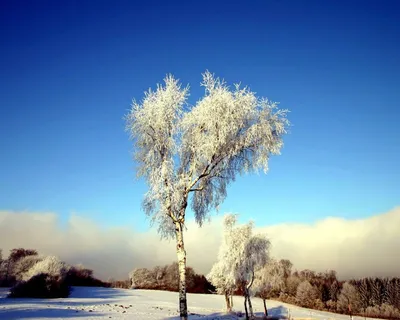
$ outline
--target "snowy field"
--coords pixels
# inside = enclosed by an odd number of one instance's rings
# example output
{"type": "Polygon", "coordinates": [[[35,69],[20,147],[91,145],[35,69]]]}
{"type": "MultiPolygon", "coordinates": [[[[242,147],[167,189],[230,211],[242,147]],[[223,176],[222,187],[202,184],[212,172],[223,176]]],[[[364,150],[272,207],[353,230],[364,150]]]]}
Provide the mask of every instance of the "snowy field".
{"type": "MultiPolygon", "coordinates": [[[[74,287],[70,297],[58,299],[29,299],[25,298],[13,299],[6,298],[8,290],[0,287],[0,319],[56,319],[141,319],[145,320],[166,319],[174,320],[179,319],[177,307],[178,297],[177,293],[160,291],[81,287],[74,287]]],[[[224,297],[218,295],[188,294],[188,309],[190,314],[189,319],[218,320],[232,320],[241,319],[235,316],[224,314],[224,297]]],[[[334,314],[325,312],[315,311],[281,303],[276,301],[267,301],[271,315],[281,318],[286,318],[289,309],[293,318],[298,320],[325,319],[349,320],[348,316],[334,314]]],[[[257,315],[262,316],[263,307],[261,299],[253,298],[253,306],[257,315]]],[[[244,311],[242,297],[234,297],[234,310],[244,311]]],[[[363,320],[364,318],[355,317],[354,320],[363,320]]]]}

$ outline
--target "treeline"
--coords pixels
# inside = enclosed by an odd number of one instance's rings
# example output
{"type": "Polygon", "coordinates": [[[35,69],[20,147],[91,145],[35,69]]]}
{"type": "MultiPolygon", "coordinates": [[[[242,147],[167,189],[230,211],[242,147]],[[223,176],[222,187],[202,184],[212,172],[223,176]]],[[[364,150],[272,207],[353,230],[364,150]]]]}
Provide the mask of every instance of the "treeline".
{"type": "MultiPolygon", "coordinates": [[[[179,273],[178,262],[171,263],[173,264],[162,266],[157,266],[151,269],[143,268],[134,269],[129,275],[132,288],[139,289],[164,290],[177,292],[179,289],[179,273]]],[[[198,274],[190,267],[186,267],[186,284],[187,292],[192,293],[214,293],[215,287],[206,279],[204,275],[198,274]]]]}
{"type": "MultiPolygon", "coordinates": [[[[400,278],[367,278],[344,281],[339,280],[335,271],[317,272],[310,270],[292,271],[293,265],[289,260],[284,259],[280,260],[271,259],[266,264],[256,270],[254,284],[250,289],[249,294],[260,298],[264,300],[273,299],[307,308],[353,315],[390,319],[400,319],[400,278]]],[[[116,281],[112,279],[106,282],[95,278],[92,270],[80,265],[72,266],[53,256],[42,256],[34,249],[15,248],[11,250],[7,258],[3,259],[0,249],[0,286],[11,287],[10,297],[57,298],[69,296],[71,286],[93,286],[157,290],[178,291],[179,287],[179,272],[177,263],[161,266],[157,266],[151,269],[145,268],[134,269],[129,275],[129,280],[116,281]]],[[[187,266],[186,275],[187,292],[192,293],[215,293],[219,290],[204,275],[196,273],[193,268],[187,266]]],[[[243,286],[237,285],[230,294],[243,295],[243,286]]]]}
{"type": "Polygon", "coordinates": [[[10,297],[58,298],[69,296],[71,286],[97,286],[108,287],[112,285],[97,279],[93,276],[93,270],[86,268],[81,265],[72,266],[54,256],[40,256],[36,250],[32,249],[17,248],[11,250],[7,258],[3,259],[0,249],[0,286],[5,287],[11,287],[10,293],[10,297]]]}
{"type": "Polygon", "coordinates": [[[283,286],[279,288],[270,287],[266,295],[262,291],[255,295],[271,299],[276,299],[288,303],[314,309],[352,315],[358,315],[368,317],[374,317],[390,319],[400,319],[400,278],[365,278],[356,280],[342,281],[338,280],[335,271],[321,272],[315,272],[311,270],[304,270],[291,272],[292,264],[287,260],[280,260],[281,268],[286,270],[283,273],[283,286]]]}

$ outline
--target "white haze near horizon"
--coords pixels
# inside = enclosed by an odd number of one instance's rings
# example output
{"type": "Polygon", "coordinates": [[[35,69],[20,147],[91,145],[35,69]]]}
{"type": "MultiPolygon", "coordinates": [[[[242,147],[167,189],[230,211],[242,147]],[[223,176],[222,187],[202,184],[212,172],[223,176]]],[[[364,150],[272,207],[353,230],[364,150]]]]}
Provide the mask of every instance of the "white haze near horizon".
{"type": "MultiPolygon", "coordinates": [[[[19,247],[36,249],[43,255],[56,255],[71,264],[81,263],[94,270],[96,276],[104,280],[111,278],[127,280],[129,271],[138,267],[152,267],[171,263],[176,260],[174,241],[160,240],[155,228],[145,232],[136,232],[127,228],[102,228],[94,221],[74,214],[69,217],[66,227],[60,227],[58,215],[51,213],[0,211],[0,249],[3,249],[3,257],[7,255],[10,249],[19,247]]],[[[309,269],[320,271],[331,269],[336,270],[340,278],[372,276],[400,276],[400,206],[388,212],[363,219],[351,220],[332,217],[328,217],[310,224],[288,223],[266,226],[257,226],[256,232],[266,232],[271,241],[272,245],[271,253],[274,257],[290,259],[296,269],[309,269]]],[[[197,227],[193,221],[188,222],[185,237],[188,264],[200,273],[206,274],[216,260],[222,232],[222,215],[212,217],[210,224],[206,222],[202,228],[197,227]]]]}

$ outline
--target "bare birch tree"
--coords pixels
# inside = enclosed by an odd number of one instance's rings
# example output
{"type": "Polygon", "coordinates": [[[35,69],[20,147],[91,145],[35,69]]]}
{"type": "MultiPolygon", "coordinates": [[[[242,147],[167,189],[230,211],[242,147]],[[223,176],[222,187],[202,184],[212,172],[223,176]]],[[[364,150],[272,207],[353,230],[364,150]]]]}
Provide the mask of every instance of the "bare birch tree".
{"type": "Polygon", "coordinates": [[[167,76],[164,81],[165,85],[158,85],[156,91],[148,90],[141,102],[134,101],[131,109],[126,117],[127,129],[134,144],[134,159],[138,165],[137,172],[138,177],[143,177],[147,182],[149,189],[143,202],[144,212],[157,224],[161,237],[175,237],[180,276],[179,302],[181,319],[187,319],[187,308],[185,278],[186,255],[183,234],[186,218],[186,210],[190,199],[196,222],[201,226],[210,210],[217,207],[226,197],[227,185],[234,180],[237,174],[249,173],[262,169],[267,172],[270,155],[279,154],[283,143],[282,139],[288,125],[287,111],[278,109],[277,104],[266,99],[257,97],[254,92],[235,84],[232,90],[224,82],[207,71],[203,75],[203,80],[201,85],[205,87],[205,95],[193,106],[187,105],[188,87],[184,87],[172,76],[167,76]]]}

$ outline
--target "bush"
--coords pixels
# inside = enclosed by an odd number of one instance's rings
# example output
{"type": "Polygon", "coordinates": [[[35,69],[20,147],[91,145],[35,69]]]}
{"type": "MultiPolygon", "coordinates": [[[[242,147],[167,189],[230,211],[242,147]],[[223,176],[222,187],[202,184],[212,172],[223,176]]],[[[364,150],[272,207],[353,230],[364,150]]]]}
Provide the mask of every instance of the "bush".
{"type": "Polygon", "coordinates": [[[326,305],[328,309],[328,310],[333,312],[336,311],[337,308],[336,303],[336,302],[332,300],[328,300],[326,304],[326,305]]]}
{"type": "Polygon", "coordinates": [[[400,319],[400,310],[397,309],[391,305],[385,303],[380,306],[370,306],[366,308],[365,312],[365,316],[370,317],[378,318],[395,319],[400,319]]]}
{"type": "Polygon", "coordinates": [[[23,279],[12,287],[9,297],[53,298],[69,297],[70,289],[66,277],[70,267],[58,258],[54,256],[49,256],[42,259],[35,257],[31,258],[27,257],[19,259],[18,271],[19,277],[23,279]]]}
{"type": "Polygon", "coordinates": [[[52,256],[47,256],[42,260],[32,266],[27,272],[22,275],[22,279],[26,281],[35,276],[41,274],[47,274],[54,277],[60,277],[64,278],[67,274],[67,273],[70,268],[65,262],[61,261],[58,257],[52,256]]]}
{"type": "Polygon", "coordinates": [[[381,310],[380,316],[385,318],[392,319],[399,319],[400,317],[400,310],[397,309],[393,306],[389,304],[385,303],[383,303],[380,307],[380,312],[381,310]]]}
{"type": "Polygon", "coordinates": [[[316,299],[314,303],[314,308],[318,310],[323,311],[325,309],[325,305],[324,304],[320,299],[316,299]]]}
{"type": "Polygon", "coordinates": [[[70,292],[70,288],[67,283],[64,277],[62,277],[55,275],[51,275],[42,273],[35,275],[26,281],[21,281],[10,290],[9,298],[14,298],[27,297],[34,298],[64,298],[69,296],[70,292]]]}
{"type": "Polygon", "coordinates": [[[297,303],[297,301],[295,297],[287,295],[280,295],[279,300],[286,303],[296,305],[297,303]]]}

